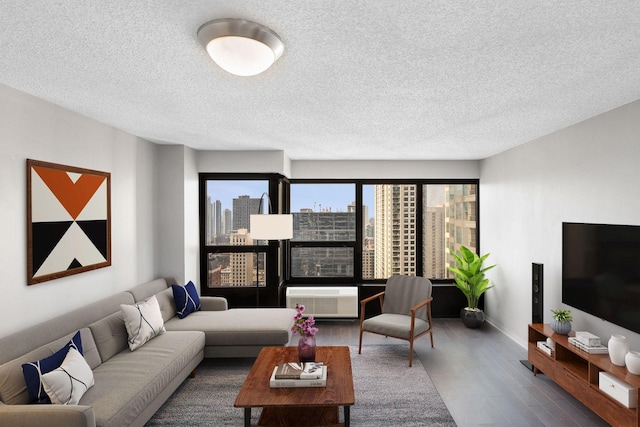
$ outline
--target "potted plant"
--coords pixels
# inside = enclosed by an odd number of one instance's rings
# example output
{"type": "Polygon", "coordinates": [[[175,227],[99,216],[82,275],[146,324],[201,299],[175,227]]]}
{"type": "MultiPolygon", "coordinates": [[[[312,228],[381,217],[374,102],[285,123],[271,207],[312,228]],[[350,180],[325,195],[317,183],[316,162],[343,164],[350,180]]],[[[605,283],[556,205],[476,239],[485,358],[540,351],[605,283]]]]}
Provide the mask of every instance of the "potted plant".
{"type": "Polygon", "coordinates": [[[467,299],[467,306],[461,310],[461,318],[466,327],[472,328],[476,328],[480,326],[484,323],[484,312],[478,308],[478,300],[482,294],[494,286],[489,284],[489,279],[485,278],[485,272],[496,266],[483,267],[483,264],[490,254],[480,256],[466,247],[461,245],[458,256],[455,252],[453,255],[457,263],[458,267],[446,267],[455,274],[455,286],[462,291],[467,299]]]}
{"type": "Polygon", "coordinates": [[[551,323],[551,327],[555,333],[563,335],[567,335],[571,330],[572,326],[571,321],[572,321],[572,317],[569,309],[558,309],[556,310],[552,309],[552,315],[553,319],[551,323]]]}

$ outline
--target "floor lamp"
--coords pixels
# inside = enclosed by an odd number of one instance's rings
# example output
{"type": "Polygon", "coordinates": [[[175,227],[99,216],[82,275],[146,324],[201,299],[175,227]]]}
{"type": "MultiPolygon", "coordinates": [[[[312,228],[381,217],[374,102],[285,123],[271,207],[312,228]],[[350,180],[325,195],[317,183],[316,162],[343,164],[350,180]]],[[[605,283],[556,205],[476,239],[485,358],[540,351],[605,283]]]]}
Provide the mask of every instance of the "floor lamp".
{"type": "MultiPolygon", "coordinates": [[[[293,216],[290,214],[271,214],[254,214],[250,215],[250,235],[256,246],[256,306],[259,307],[259,255],[257,243],[258,240],[280,240],[291,239],[293,235],[293,216]]],[[[264,197],[269,197],[267,193],[263,193],[261,197],[258,212],[261,210],[262,202],[264,197]]],[[[269,213],[271,210],[271,203],[269,198],[269,213]]]]}

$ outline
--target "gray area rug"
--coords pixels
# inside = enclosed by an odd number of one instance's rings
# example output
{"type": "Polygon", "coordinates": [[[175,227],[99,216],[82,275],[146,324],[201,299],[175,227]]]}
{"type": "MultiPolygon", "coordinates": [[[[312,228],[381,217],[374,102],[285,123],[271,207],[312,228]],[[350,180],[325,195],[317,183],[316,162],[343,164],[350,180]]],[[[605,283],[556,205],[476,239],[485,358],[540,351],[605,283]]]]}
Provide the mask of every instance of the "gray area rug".
{"type": "MultiPolygon", "coordinates": [[[[357,347],[350,347],[355,391],[355,404],[351,409],[351,425],[374,427],[379,426],[457,426],[419,359],[414,355],[412,368],[408,368],[408,345],[364,345],[362,355],[357,354],[357,347]]],[[[243,410],[232,406],[237,394],[253,363],[253,359],[205,359],[196,371],[196,378],[188,378],[145,426],[243,426],[243,410]]],[[[259,410],[254,408],[252,422],[256,424],[259,414],[259,410]]],[[[340,414],[342,422],[342,408],[340,414]]]]}

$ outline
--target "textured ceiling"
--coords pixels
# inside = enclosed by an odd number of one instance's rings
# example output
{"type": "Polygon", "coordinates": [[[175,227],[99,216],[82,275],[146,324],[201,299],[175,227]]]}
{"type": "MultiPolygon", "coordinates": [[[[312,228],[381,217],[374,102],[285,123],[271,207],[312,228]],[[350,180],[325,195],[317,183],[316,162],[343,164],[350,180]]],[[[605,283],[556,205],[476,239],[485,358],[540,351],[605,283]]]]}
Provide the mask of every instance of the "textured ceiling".
{"type": "Polygon", "coordinates": [[[154,142],[183,145],[204,150],[282,150],[292,159],[482,159],[640,98],[640,1],[611,0],[547,1],[535,0],[491,1],[316,1],[152,1],[106,0],[102,1],[0,0],[0,82],[154,142]],[[267,26],[280,35],[286,48],[282,57],[269,71],[254,77],[237,77],[224,72],[210,60],[196,38],[196,30],[206,21],[226,17],[247,19],[267,26]]]}

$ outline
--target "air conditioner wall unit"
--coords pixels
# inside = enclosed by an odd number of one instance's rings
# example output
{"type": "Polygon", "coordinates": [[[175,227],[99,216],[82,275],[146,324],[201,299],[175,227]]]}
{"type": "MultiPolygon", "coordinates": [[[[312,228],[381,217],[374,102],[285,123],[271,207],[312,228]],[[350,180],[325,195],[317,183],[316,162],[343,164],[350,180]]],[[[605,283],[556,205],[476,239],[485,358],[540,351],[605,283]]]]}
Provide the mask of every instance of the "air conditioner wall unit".
{"type": "Polygon", "coordinates": [[[317,318],[358,318],[358,289],[354,286],[346,286],[344,287],[288,287],[286,291],[286,303],[288,308],[295,308],[296,304],[300,304],[305,306],[305,315],[312,315],[317,318]]]}

